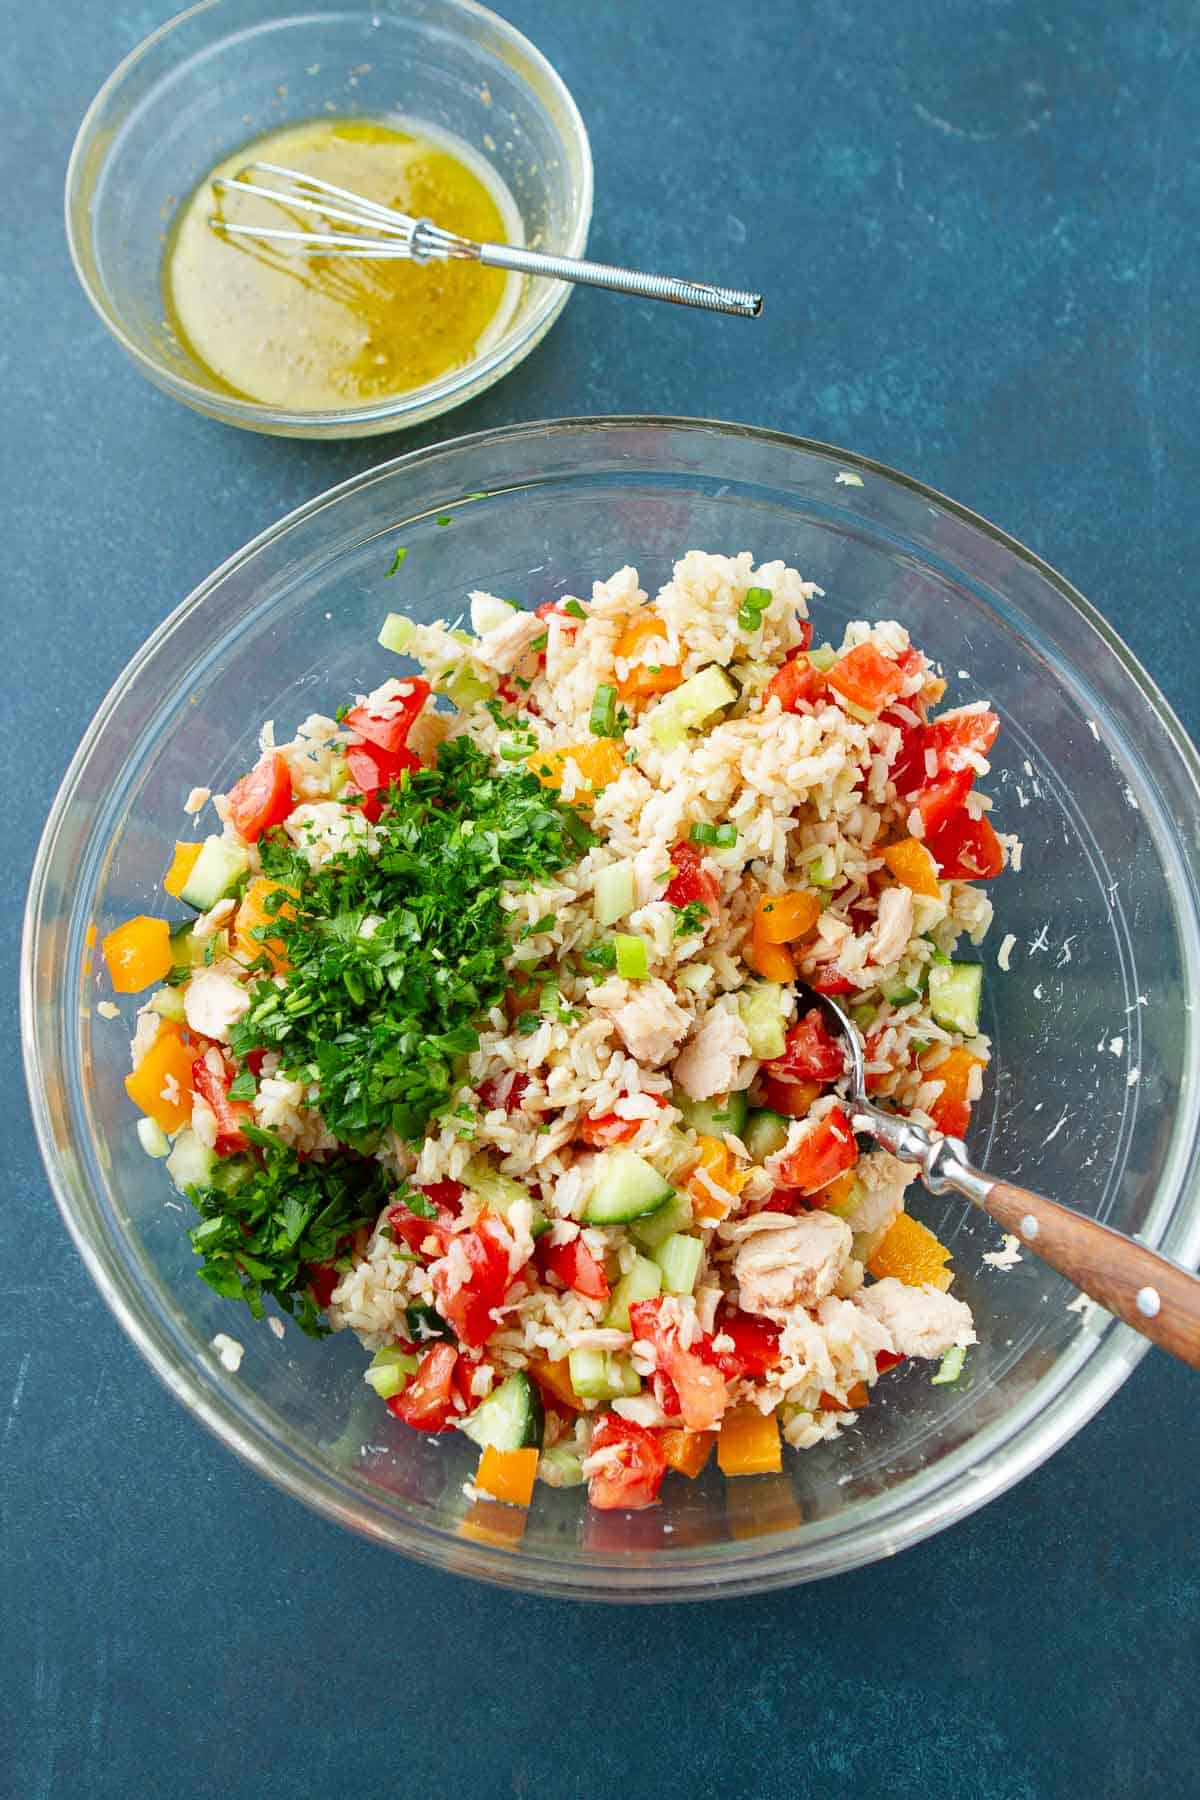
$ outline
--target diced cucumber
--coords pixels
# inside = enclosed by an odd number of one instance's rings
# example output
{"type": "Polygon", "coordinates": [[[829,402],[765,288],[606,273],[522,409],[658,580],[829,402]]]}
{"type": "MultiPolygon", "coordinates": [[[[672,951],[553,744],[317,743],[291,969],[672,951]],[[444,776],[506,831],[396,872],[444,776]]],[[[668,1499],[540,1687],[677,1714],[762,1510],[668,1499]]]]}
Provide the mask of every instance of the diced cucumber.
{"type": "Polygon", "coordinates": [[[191,923],[176,927],[169,934],[169,949],[174,969],[188,969],[203,966],[205,954],[205,944],[195,937],[191,923]]]}
{"type": "Polygon", "coordinates": [[[884,999],[892,1006],[903,1006],[919,999],[919,991],[900,977],[895,977],[880,983],[880,990],[884,999]]]}
{"type": "Polygon", "coordinates": [[[689,963],[676,975],[676,984],[692,993],[703,994],[711,986],[714,976],[714,972],[711,966],[705,963],[689,963]]]}
{"type": "Polygon", "coordinates": [[[727,1131],[741,1137],[748,1113],[748,1103],[745,1091],[736,1091],[701,1101],[693,1101],[677,1092],[673,1096],[673,1102],[683,1115],[687,1123],[697,1132],[719,1138],[727,1131]]]}
{"type": "MultiPolygon", "coordinates": [[[[696,1148],[690,1137],[683,1132],[672,1127],[657,1141],[653,1164],[672,1186],[695,1165],[697,1157],[696,1148]]],[[[656,1213],[651,1217],[656,1225],[661,1215],[656,1213]]]]}
{"type": "Polygon", "coordinates": [[[178,1132],[166,1164],[167,1171],[176,1187],[183,1193],[190,1186],[210,1185],[217,1158],[214,1151],[202,1143],[191,1127],[185,1126],[178,1132]]]}
{"type": "Polygon", "coordinates": [[[789,1120],[783,1115],[769,1109],[756,1109],[750,1112],[745,1128],[741,1135],[744,1143],[753,1161],[761,1163],[784,1146],[788,1137],[789,1120]]]}
{"type": "Polygon", "coordinates": [[[738,995],[738,1009],[749,1040],[751,1055],[760,1060],[768,1060],[782,1056],[785,1049],[785,1034],[783,1018],[785,991],[780,984],[764,981],[756,981],[748,984],[738,995]]]}
{"type": "Polygon", "coordinates": [[[811,883],[818,887],[831,887],[836,883],[838,874],[838,864],[836,852],[831,846],[825,846],[816,853],[808,863],[808,876],[811,883]]]}
{"type": "Polygon", "coordinates": [[[462,1422],[459,1429],[481,1447],[509,1450],[541,1446],[544,1428],[544,1413],[541,1398],[535,1383],[522,1371],[511,1375],[462,1422]]]}
{"type": "Polygon", "coordinates": [[[150,999],[149,1005],[161,1017],[182,1024],[186,1019],[186,1012],[183,994],[179,988],[164,986],[155,990],[150,999]]]}
{"type": "Polygon", "coordinates": [[[548,1485],[555,1488],[568,1488],[582,1485],[585,1479],[580,1451],[565,1443],[559,1443],[542,1452],[538,1465],[538,1476],[548,1485]]]}
{"type": "Polygon", "coordinates": [[[136,1131],[143,1151],[152,1158],[161,1159],[169,1156],[171,1148],[170,1142],[165,1133],[154,1119],[144,1116],[137,1121],[136,1131]]]}
{"type": "Polygon", "coordinates": [[[464,711],[492,697],[496,690],[493,684],[480,676],[469,664],[464,662],[457,667],[446,681],[444,691],[458,711],[464,711]]]}
{"type": "Polygon", "coordinates": [[[850,1185],[844,1197],[839,1200],[823,1202],[822,1210],[840,1217],[846,1217],[857,1209],[864,1197],[865,1190],[857,1177],[850,1185]]]}
{"type": "Polygon", "coordinates": [[[512,619],[514,610],[522,611],[507,600],[481,592],[475,592],[470,598],[470,617],[472,630],[478,636],[482,636],[512,619]]]}
{"type": "Polygon", "coordinates": [[[240,846],[216,836],[209,836],[204,841],[181,895],[184,902],[200,912],[206,912],[233,892],[239,881],[249,872],[250,862],[246,851],[240,846]]]}
{"type": "Polygon", "coordinates": [[[914,934],[924,936],[944,921],[948,912],[947,900],[926,895],[913,894],[913,906],[914,934]]]}
{"type": "Polygon", "coordinates": [[[617,975],[627,980],[645,980],[649,972],[649,962],[646,941],[637,935],[615,933],[614,938],[616,960],[615,965],[617,975]]]}
{"type": "Polygon", "coordinates": [[[670,749],[684,741],[688,732],[700,728],[708,719],[737,699],[738,691],[723,670],[716,665],[711,665],[686,681],[657,705],[648,717],[647,728],[652,741],[661,749],[670,749]]]}
{"type": "Polygon", "coordinates": [[[394,612],[389,612],[378,635],[378,642],[383,648],[401,655],[406,653],[418,628],[416,622],[402,614],[394,612]]]}
{"type": "Polygon", "coordinates": [[[209,1183],[227,1195],[232,1195],[252,1175],[255,1165],[249,1156],[241,1155],[231,1155],[217,1158],[209,1177],[209,1183]]]}
{"type": "Polygon", "coordinates": [[[828,642],[807,651],[809,662],[813,668],[822,673],[826,672],[834,666],[838,659],[838,654],[828,642]]]}
{"type": "Polygon", "coordinates": [[[878,1013],[878,1007],[872,1002],[860,1002],[849,1008],[849,1015],[853,1023],[859,1032],[864,1035],[868,1032],[878,1013]]]}
{"type": "Polygon", "coordinates": [[[618,1282],[613,1291],[603,1322],[606,1327],[627,1331],[630,1327],[629,1304],[657,1297],[662,1289],[662,1271],[657,1263],[637,1254],[631,1268],[618,1282]]]}
{"type": "Polygon", "coordinates": [[[388,1400],[402,1392],[410,1376],[418,1370],[420,1360],[416,1355],[402,1350],[397,1346],[383,1346],[375,1355],[363,1378],[381,1399],[388,1400]]]}
{"type": "Polygon", "coordinates": [[[635,872],[632,860],[625,859],[599,870],[595,878],[593,902],[594,914],[598,924],[603,927],[616,923],[634,909],[636,894],[635,872]]]}
{"type": "Polygon", "coordinates": [[[598,1160],[598,1177],[583,1214],[584,1222],[592,1224],[624,1223],[651,1215],[663,1207],[672,1196],[673,1189],[644,1158],[631,1150],[616,1150],[603,1154],[598,1160]]]}
{"type": "MultiPolygon", "coordinates": [[[[683,1231],[691,1225],[693,1217],[692,1200],[686,1191],[679,1189],[663,1207],[648,1218],[635,1221],[629,1227],[630,1235],[642,1246],[651,1252],[673,1234],[683,1231]]],[[[695,1151],[689,1146],[689,1161],[694,1161],[695,1151]]]]}
{"type": "Polygon", "coordinates": [[[929,1002],[933,1019],[945,1029],[971,1037],[978,1034],[982,990],[983,964],[966,962],[947,965],[934,964],[929,970],[929,1002]]]}
{"type": "Polygon", "coordinates": [[[455,1340],[455,1333],[434,1306],[418,1301],[405,1307],[406,1334],[411,1342],[422,1344],[436,1340],[455,1340]]]}
{"type": "Polygon", "coordinates": [[[575,1349],[568,1354],[568,1369],[572,1388],[579,1399],[609,1400],[620,1397],[632,1397],[641,1391],[641,1381],[628,1358],[590,1349],[575,1349]]]}
{"type": "Polygon", "coordinates": [[[956,1383],[962,1372],[967,1350],[961,1345],[955,1345],[945,1352],[938,1369],[931,1379],[931,1385],[946,1385],[956,1383]]]}
{"type": "Polygon", "coordinates": [[[703,1255],[703,1245],[699,1237],[674,1232],[652,1251],[652,1256],[661,1271],[663,1291],[669,1294],[691,1294],[695,1287],[703,1255]]]}
{"type": "Polygon", "coordinates": [[[519,1201],[529,1201],[532,1208],[531,1235],[536,1239],[552,1228],[551,1224],[524,1184],[494,1169],[482,1158],[473,1158],[468,1164],[463,1176],[463,1183],[482,1200],[486,1208],[506,1219],[512,1206],[519,1201]]]}

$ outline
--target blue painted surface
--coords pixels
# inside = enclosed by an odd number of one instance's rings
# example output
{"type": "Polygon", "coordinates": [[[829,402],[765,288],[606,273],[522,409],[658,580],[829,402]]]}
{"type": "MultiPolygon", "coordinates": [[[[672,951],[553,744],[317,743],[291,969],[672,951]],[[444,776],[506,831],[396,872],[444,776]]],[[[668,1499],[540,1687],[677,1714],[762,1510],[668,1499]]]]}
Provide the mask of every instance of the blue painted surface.
{"type": "MultiPolygon", "coordinates": [[[[74,284],[58,226],[62,177],[76,120],[106,72],[169,8],[64,2],[9,21],[0,66],[0,336],[5,690],[0,749],[14,795],[0,875],[6,977],[15,964],[17,918],[40,821],[89,713],[153,624],[225,554],[318,489],[407,446],[513,419],[583,411],[661,410],[750,420],[854,447],[939,486],[1041,550],[1112,618],[1196,733],[1195,571],[1200,561],[1200,386],[1195,285],[1200,178],[1191,128],[1200,100],[1200,22],[1190,0],[865,4],[626,0],[588,8],[510,0],[506,9],[564,72],[591,129],[599,179],[593,254],[761,285],[769,310],[757,328],[581,292],[535,357],[498,389],[440,424],[406,437],[330,448],[255,439],[196,419],[148,389],[105,338],[74,284]]],[[[510,1597],[424,1572],[341,1535],[258,1481],[183,1417],[122,1338],[66,1242],[33,1146],[11,1033],[2,1055],[10,1113],[0,1225],[0,1490],[4,1567],[0,1620],[0,1791],[26,1797],[341,1795],[645,1795],[675,1783],[728,1796],[1117,1797],[1195,1792],[1197,1752],[1196,1379],[1152,1355],[1098,1420],[1013,1494],[894,1562],[813,1589],[699,1610],[590,1610],[510,1597]]]]}

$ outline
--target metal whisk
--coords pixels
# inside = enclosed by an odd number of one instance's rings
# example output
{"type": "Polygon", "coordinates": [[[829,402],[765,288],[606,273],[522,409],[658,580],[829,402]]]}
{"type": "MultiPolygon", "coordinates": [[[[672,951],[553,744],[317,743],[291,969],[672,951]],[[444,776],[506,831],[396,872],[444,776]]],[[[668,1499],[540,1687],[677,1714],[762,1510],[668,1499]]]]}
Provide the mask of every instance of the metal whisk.
{"type": "Polygon", "coordinates": [[[358,259],[409,260],[421,265],[432,260],[473,260],[484,266],[615,290],[633,295],[744,317],[758,317],[764,304],[761,295],[727,287],[533,251],[510,245],[475,242],[439,227],[428,218],[414,218],[318,178],[265,161],[255,161],[233,178],[217,177],[212,184],[214,190],[256,195],[285,207],[316,215],[324,229],[305,230],[237,223],[212,215],[210,226],[226,235],[268,242],[276,241],[307,257],[334,255],[358,259]],[[287,187],[264,187],[245,178],[258,171],[286,181],[287,187]]]}

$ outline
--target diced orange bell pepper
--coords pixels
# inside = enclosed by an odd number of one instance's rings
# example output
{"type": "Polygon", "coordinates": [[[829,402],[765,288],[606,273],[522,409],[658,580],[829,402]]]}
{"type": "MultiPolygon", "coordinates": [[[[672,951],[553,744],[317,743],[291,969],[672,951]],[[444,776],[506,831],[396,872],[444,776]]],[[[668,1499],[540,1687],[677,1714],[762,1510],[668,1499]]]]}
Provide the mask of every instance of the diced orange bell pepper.
{"type": "Polygon", "coordinates": [[[658,1436],[668,1467],[692,1479],[696,1478],[707,1464],[718,1434],[713,1432],[697,1432],[674,1428],[660,1430],[658,1436]]]}
{"type": "Polygon", "coordinates": [[[619,696],[624,701],[648,698],[671,691],[682,683],[682,669],[677,665],[662,665],[655,668],[636,660],[644,644],[654,638],[666,638],[666,627],[654,612],[644,611],[636,616],[625,629],[615,646],[614,656],[632,664],[626,677],[617,682],[619,696]]]}
{"type": "Polygon", "coordinates": [[[944,1290],[950,1288],[953,1273],[945,1267],[951,1253],[920,1221],[903,1212],[898,1216],[868,1260],[867,1266],[871,1274],[880,1279],[893,1276],[908,1286],[932,1285],[944,1290]]]}
{"type": "Polygon", "coordinates": [[[827,1391],[822,1391],[817,1404],[823,1410],[844,1411],[865,1409],[869,1404],[869,1390],[865,1381],[858,1381],[847,1390],[845,1401],[841,1401],[827,1391]]]}
{"type": "Polygon", "coordinates": [[[576,1394],[570,1381],[569,1366],[566,1358],[556,1362],[540,1358],[530,1362],[528,1372],[541,1388],[550,1394],[555,1403],[570,1411],[579,1412],[583,1410],[583,1403],[576,1394]]]}
{"type": "Polygon", "coordinates": [[[475,1477],[475,1485],[497,1500],[510,1505],[526,1507],[530,1504],[534,1488],[539,1452],[534,1447],[503,1450],[489,1444],[484,1449],[475,1477]]]}
{"type": "Polygon", "coordinates": [[[102,942],[102,953],[115,991],[119,993],[135,993],[165,978],[172,966],[167,921],[139,915],[107,934],[102,942]]]}
{"type": "Polygon", "coordinates": [[[973,1056],[962,1046],[955,1046],[935,1067],[922,1071],[929,1079],[943,1082],[942,1092],[933,1102],[929,1110],[936,1127],[946,1135],[961,1137],[966,1131],[970,1118],[969,1086],[973,1068],[985,1066],[983,1060],[973,1056]]]}
{"type": "Polygon", "coordinates": [[[719,1139],[702,1133],[698,1135],[700,1154],[688,1180],[687,1189],[695,1204],[697,1218],[707,1221],[718,1221],[727,1215],[733,1200],[723,1200],[713,1194],[704,1181],[696,1179],[696,1171],[701,1170],[730,1196],[737,1197],[745,1184],[749,1172],[741,1168],[734,1153],[719,1139]]]}
{"type": "Polygon", "coordinates": [[[163,879],[163,889],[175,898],[180,898],[202,848],[202,844],[176,841],[173,859],[163,879]]]}
{"type": "Polygon", "coordinates": [[[724,1475],[733,1476],[779,1472],[782,1466],[781,1447],[778,1423],[774,1413],[761,1414],[755,1406],[741,1406],[725,1414],[718,1437],[717,1450],[718,1465],[724,1475]]]}
{"type": "Polygon", "coordinates": [[[586,784],[582,790],[576,789],[575,800],[582,802],[589,801],[597,790],[616,780],[625,768],[624,753],[614,739],[596,739],[591,742],[535,752],[526,758],[526,764],[543,786],[557,791],[562,788],[566,761],[572,759],[586,784]]]}
{"type": "Polygon", "coordinates": [[[124,1079],[129,1098],[167,1133],[177,1130],[190,1119],[193,1094],[192,1067],[197,1051],[174,1026],[164,1025],[135,1071],[124,1079]]]}
{"type": "Polygon", "coordinates": [[[810,1196],[811,1203],[825,1210],[838,1214],[851,1209],[854,1192],[857,1185],[857,1176],[854,1167],[845,1170],[827,1186],[810,1196]]]}
{"type": "Polygon", "coordinates": [[[273,936],[262,940],[254,936],[255,931],[272,923],[278,916],[294,918],[294,909],[287,901],[275,911],[266,908],[267,898],[281,889],[294,899],[298,897],[295,891],[274,880],[261,876],[255,878],[248,886],[237,909],[234,938],[234,949],[249,962],[255,961],[266,952],[276,972],[284,972],[291,967],[282,939],[273,936]]]}
{"type": "Polygon", "coordinates": [[[748,940],[743,946],[743,958],[762,978],[787,985],[796,979],[796,964],[789,950],[784,946],[770,943],[762,934],[756,917],[748,940]]]}
{"type": "Polygon", "coordinates": [[[822,913],[821,902],[815,894],[805,891],[789,891],[762,896],[757,904],[753,928],[755,935],[768,945],[775,946],[790,944],[802,938],[814,929],[822,913]]]}
{"type": "Polygon", "coordinates": [[[490,1498],[474,1501],[457,1528],[457,1533],[462,1538],[500,1548],[517,1549],[524,1534],[529,1516],[527,1510],[499,1504],[490,1498]]]}
{"type": "Polygon", "coordinates": [[[885,847],[880,854],[885,865],[898,881],[914,893],[936,899],[940,896],[936,865],[929,851],[919,839],[909,837],[885,847]]]}
{"type": "Polygon", "coordinates": [[[90,949],[95,946],[97,938],[97,928],[95,922],[91,921],[88,926],[85,935],[85,940],[86,946],[90,949]]]}

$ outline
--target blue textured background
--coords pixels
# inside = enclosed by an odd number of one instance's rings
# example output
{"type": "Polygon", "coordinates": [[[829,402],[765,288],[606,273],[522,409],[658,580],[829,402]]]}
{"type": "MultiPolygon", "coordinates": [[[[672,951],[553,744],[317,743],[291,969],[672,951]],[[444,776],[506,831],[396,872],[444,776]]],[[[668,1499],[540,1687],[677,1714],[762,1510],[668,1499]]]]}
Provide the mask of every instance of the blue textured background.
{"type": "MultiPolygon", "coordinates": [[[[592,253],[760,285],[769,307],[758,327],[580,292],[535,357],[485,398],[422,433],[334,448],[253,439],[204,422],[153,393],[107,340],[74,284],[59,227],[61,183],[74,126],[109,68],[170,9],[64,0],[8,18],[0,67],[0,485],[5,691],[0,748],[12,798],[0,871],[6,974],[39,823],[91,710],[146,633],[210,568],[281,513],[343,476],[439,435],[565,412],[658,410],[743,419],[855,447],[939,486],[1036,547],[1102,607],[1157,676],[1193,733],[1200,724],[1194,584],[1200,553],[1200,398],[1196,291],[1200,18],[1193,0],[762,3],[506,4],[571,83],[592,135],[599,184],[592,253]]],[[[672,1784],[734,1796],[1113,1797],[1197,1792],[1197,1383],[1153,1354],[1099,1419],[1013,1494],[895,1562],[792,1594],[690,1610],[594,1610],[513,1598],[419,1570],[338,1533],[252,1477],[174,1407],[101,1307],[62,1231],[31,1138],[12,1031],[2,1050],[9,1120],[0,1226],[0,1790],[18,1797],[345,1795],[642,1796],[672,1784]]]]}

